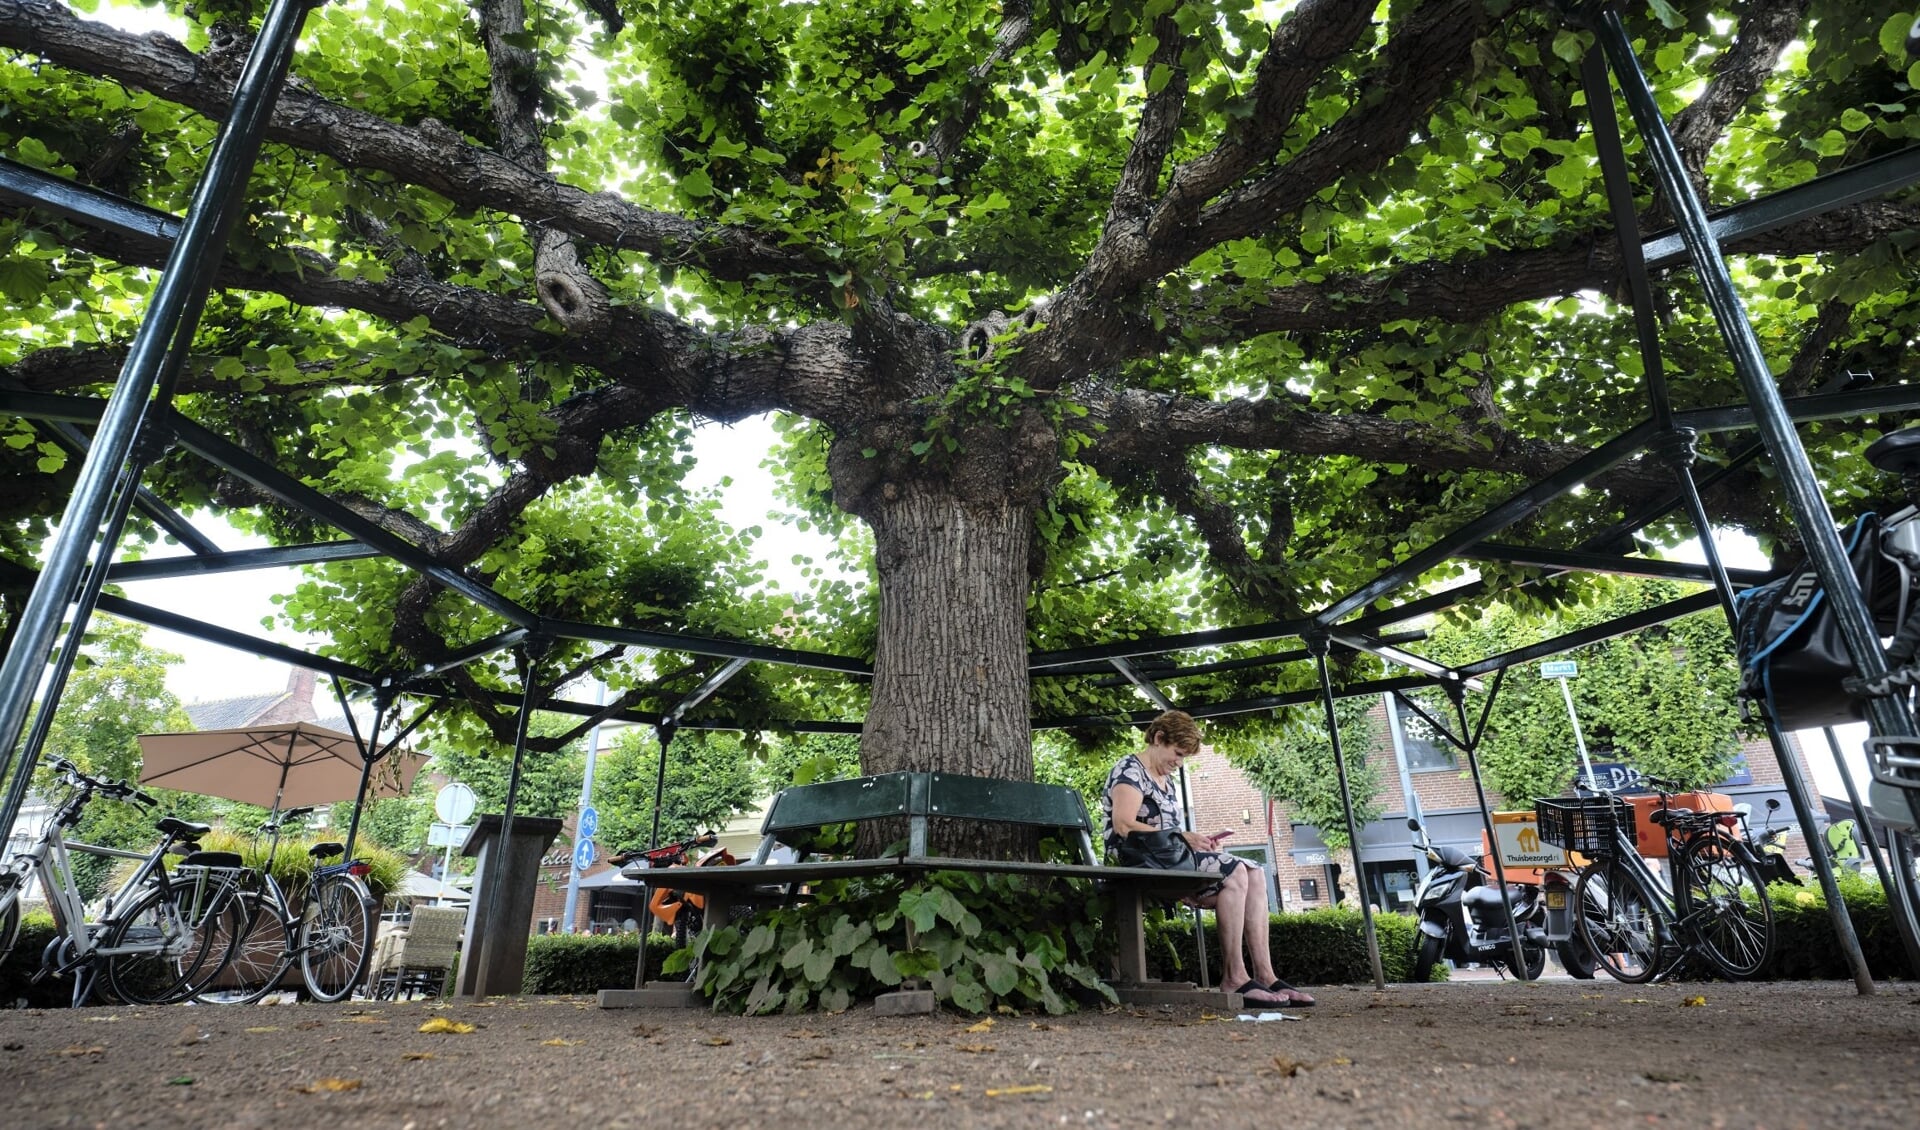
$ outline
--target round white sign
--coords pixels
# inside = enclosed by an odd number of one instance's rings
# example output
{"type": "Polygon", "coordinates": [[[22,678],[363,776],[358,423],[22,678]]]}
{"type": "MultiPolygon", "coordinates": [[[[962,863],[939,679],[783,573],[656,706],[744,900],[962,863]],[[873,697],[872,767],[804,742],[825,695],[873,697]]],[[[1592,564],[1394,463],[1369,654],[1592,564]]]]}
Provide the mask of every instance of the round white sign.
{"type": "Polygon", "coordinates": [[[477,796],[471,788],[463,783],[455,782],[444,786],[436,795],[435,812],[443,822],[453,825],[464,824],[474,813],[477,807],[477,796]]]}

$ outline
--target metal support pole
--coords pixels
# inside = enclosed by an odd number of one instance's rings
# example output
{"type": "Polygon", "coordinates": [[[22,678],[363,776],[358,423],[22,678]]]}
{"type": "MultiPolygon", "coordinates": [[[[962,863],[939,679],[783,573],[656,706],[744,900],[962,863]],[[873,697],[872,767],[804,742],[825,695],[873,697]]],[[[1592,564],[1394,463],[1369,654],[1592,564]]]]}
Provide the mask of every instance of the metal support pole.
{"type": "Polygon", "coordinates": [[[514,924],[501,922],[500,895],[507,858],[532,711],[537,691],[535,672],[535,644],[529,643],[520,653],[518,666],[523,685],[522,699],[517,724],[513,757],[500,827],[483,886],[484,942],[475,958],[481,962],[475,971],[472,993],[473,1000],[482,1001],[487,997],[489,960],[503,929],[512,928],[514,924]]]}
{"type": "Polygon", "coordinates": [[[1443,689],[1453,705],[1460,724],[1462,739],[1459,743],[1468,760],[1478,806],[1487,838],[1500,900],[1509,930],[1510,947],[1515,975],[1523,981],[1531,979],[1525,973],[1526,959],[1518,924],[1513,912],[1511,896],[1505,876],[1498,839],[1477,758],[1478,734],[1470,731],[1464,705],[1465,687],[1457,682],[1443,684],[1443,689]]]}
{"type": "Polygon", "coordinates": [[[1366,886],[1362,853],[1362,841],[1354,817],[1347,771],[1338,729],[1333,690],[1328,664],[1329,637],[1323,632],[1314,631],[1304,637],[1307,648],[1316,660],[1322,693],[1322,698],[1354,867],[1354,878],[1363,920],[1363,931],[1372,975],[1377,991],[1386,989],[1376,929],[1366,886]]]}
{"type": "MultiPolygon", "coordinates": [[[[1896,914],[1900,912],[1893,877],[1874,831],[1870,810],[1863,804],[1833,728],[1823,727],[1824,733],[1853,812],[1861,830],[1860,834],[1890,907],[1896,914]]],[[[1920,977],[1920,948],[1911,929],[1900,929],[1900,934],[1907,959],[1910,976],[1920,977]]],[[[1821,851],[1820,845],[1810,844],[1811,854],[1816,855],[1821,851]]]]}
{"type": "MultiPolygon", "coordinates": [[[[1674,216],[1753,413],[1756,428],[1770,456],[1856,672],[1864,679],[1881,679],[1889,671],[1874,624],[1818,483],[1773,379],[1679,151],[1658,108],[1618,12],[1604,6],[1597,11],[1594,27],[1637,126],[1663,195],[1674,216]]],[[[1912,736],[1916,728],[1902,705],[1891,698],[1871,698],[1866,705],[1874,733],[1883,736],[1912,736]]],[[[1900,790],[1907,822],[1920,827],[1920,787],[1900,790]]]]}
{"type": "MultiPolygon", "coordinates": [[[[583,781],[578,811],[581,815],[591,806],[601,730],[601,724],[597,721],[589,730],[583,781]]],[[[578,906],[580,873],[579,857],[577,851],[570,862],[568,887],[563,911],[562,930],[566,933],[574,933],[578,906]]],[[[605,682],[596,678],[596,706],[605,706],[607,688],[605,682]]],[[[579,816],[576,820],[576,832],[580,830],[579,816]]]]}
{"type": "MultiPolygon", "coordinates": [[[[107,523],[111,491],[133,451],[150,400],[159,384],[171,349],[179,362],[192,338],[266,129],[312,0],[273,0],[237,83],[230,114],[217,139],[182,228],[132,344],[59,524],[45,567],[20,615],[12,646],[0,665],[0,779],[11,769],[27,714],[70,596],[76,592],[89,545],[98,536],[107,547],[118,543],[121,528],[107,523]]],[[[0,826],[10,827],[18,811],[0,812],[0,826]]],[[[85,618],[76,617],[70,631],[83,633],[85,618]]]]}
{"type": "Polygon", "coordinates": [[[1569,686],[1571,679],[1564,677],[1556,679],[1560,686],[1576,742],[1576,747],[1581,763],[1587,788],[1595,787],[1591,762],[1569,686]]]}
{"type": "MultiPolygon", "coordinates": [[[[84,627],[98,601],[108,573],[112,546],[103,541],[92,567],[88,569],[75,603],[74,628],[69,631],[57,654],[38,710],[23,744],[19,764],[0,805],[0,829],[12,829],[23,804],[46,739],[84,640],[84,627]]],[[[116,484],[109,526],[121,528],[138,493],[139,476],[147,461],[135,455],[116,484]]]]}
{"type": "Polygon", "coordinates": [[[648,846],[650,850],[660,846],[661,811],[664,794],[664,782],[667,764],[668,748],[678,729],[678,725],[669,718],[656,727],[656,737],[659,750],[656,785],[653,801],[653,812],[648,846]]]}
{"type": "MultiPolygon", "coordinates": [[[[349,828],[345,842],[345,859],[351,861],[372,772],[381,755],[377,743],[391,700],[384,688],[375,698],[375,712],[367,739],[361,740],[344,694],[340,695],[341,704],[350,730],[355,738],[362,762],[362,768],[349,828]]],[[[336,677],[336,689],[340,685],[336,677]]]]}
{"type": "MultiPolygon", "coordinates": [[[[1423,820],[1417,794],[1412,783],[1403,734],[1403,725],[1394,693],[1383,693],[1381,697],[1386,713],[1404,802],[1409,817],[1423,820]]],[[[1430,868],[1425,854],[1416,854],[1415,862],[1418,878],[1424,881],[1430,868]]]]}

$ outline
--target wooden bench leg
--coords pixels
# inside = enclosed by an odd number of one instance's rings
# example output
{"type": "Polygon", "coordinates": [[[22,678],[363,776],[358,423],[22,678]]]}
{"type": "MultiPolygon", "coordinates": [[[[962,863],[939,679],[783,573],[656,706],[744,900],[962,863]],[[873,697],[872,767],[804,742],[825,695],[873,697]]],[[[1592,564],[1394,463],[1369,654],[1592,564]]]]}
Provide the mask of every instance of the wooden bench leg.
{"type": "Polygon", "coordinates": [[[1123,885],[1115,889],[1116,913],[1116,936],[1120,977],[1124,983],[1141,983],[1147,980],[1144,928],[1144,901],[1138,889],[1123,885]]]}

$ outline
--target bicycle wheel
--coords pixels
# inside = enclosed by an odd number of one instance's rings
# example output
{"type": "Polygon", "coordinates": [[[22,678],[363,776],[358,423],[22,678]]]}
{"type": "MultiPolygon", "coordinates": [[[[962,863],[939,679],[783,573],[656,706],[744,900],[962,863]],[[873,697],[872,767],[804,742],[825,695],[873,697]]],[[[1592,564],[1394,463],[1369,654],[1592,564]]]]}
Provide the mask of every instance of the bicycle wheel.
{"type": "Polygon", "coordinates": [[[287,924],[260,895],[249,892],[234,900],[239,917],[231,928],[234,933],[226,940],[229,945],[229,957],[224,967],[201,985],[195,999],[212,1004],[251,1004],[261,999],[277,986],[294,961],[287,924]]]}
{"type": "Polygon", "coordinates": [[[1697,941],[1700,952],[1728,980],[1742,980],[1758,976],[1770,959],[1774,933],[1773,910],[1760,869],[1729,838],[1720,835],[1702,835],[1692,839],[1681,853],[1676,881],[1676,897],[1681,916],[1697,941]]]}
{"type": "Polygon", "coordinates": [[[349,995],[364,974],[371,955],[372,924],[371,899],[359,881],[344,873],[322,880],[311,893],[302,915],[299,945],[303,977],[313,998],[325,1002],[337,1001],[349,995]]]}
{"type": "MultiPolygon", "coordinates": [[[[1890,832],[1886,861],[1892,888],[1888,893],[1888,906],[1902,939],[1908,950],[1910,962],[1920,962],[1911,955],[1920,952],[1920,839],[1911,833],[1890,832]]],[[[1920,977],[1920,964],[1916,964],[1912,974],[1920,977]]]]}
{"type": "Polygon", "coordinates": [[[103,938],[105,980],[111,992],[126,1004],[157,1005],[177,999],[208,957],[208,939],[192,930],[169,887],[156,886],[138,896],[129,910],[115,921],[103,938]]]}
{"type": "Polygon", "coordinates": [[[1652,980],[1660,966],[1660,949],[1652,900],[1638,876],[1617,860],[1594,861],[1582,873],[1576,891],[1579,914],[1576,931],[1601,968],[1620,982],[1636,984],[1652,980]]]}

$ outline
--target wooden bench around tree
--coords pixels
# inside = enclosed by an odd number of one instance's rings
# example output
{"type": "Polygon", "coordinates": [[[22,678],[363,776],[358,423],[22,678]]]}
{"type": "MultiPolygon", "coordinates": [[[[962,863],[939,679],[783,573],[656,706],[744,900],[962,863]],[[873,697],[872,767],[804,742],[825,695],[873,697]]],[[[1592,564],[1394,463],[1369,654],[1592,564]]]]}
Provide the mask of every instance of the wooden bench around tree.
{"type": "MultiPolygon", "coordinates": [[[[776,902],[799,887],[832,879],[954,871],[1092,880],[1113,897],[1115,912],[1107,924],[1116,942],[1119,975],[1112,987],[1125,1003],[1162,1003],[1170,999],[1193,1001],[1198,990],[1191,983],[1151,982],[1147,977],[1144,918],[1148,904],[1173,901],[1218,880],[1200,873],[1102,865],[1096,850],[1093,824],[1079,795],[1067,787],[934,772],[899,772],[789,788],[776,795],[763,824],[761,844],[749,864],[727,867],[628,868],[623,874],[631,880],[703,895],[709,926],[729,922],[734,907],[751,902],[776,902]],[[937,856],[929,853],[929,823],[935,818],[1037,826],[1065,832],[1083,861],[1075,864],[937,856]],[[846,825],[887,818],[905,818],[908,832],[905,850],[875,859],[808,859],[823,847],[823,838],[846,825]],[[795,863],[768,863],[782,846],[797,854],[795,863]]],[[[602,990],[602,1006],[695,1003],[684,983],[641,983],[633,990],[602,990]]]]}

